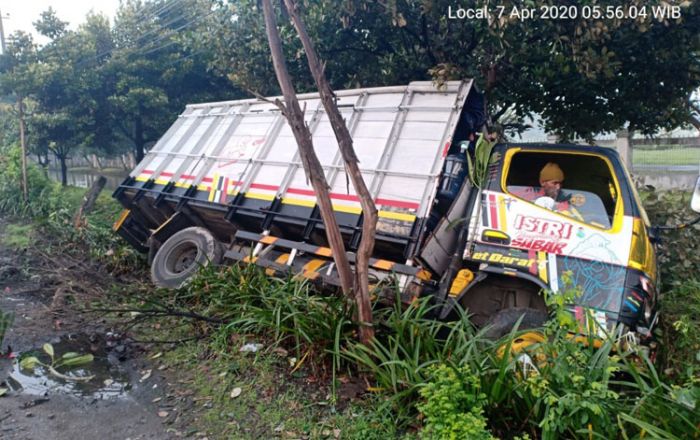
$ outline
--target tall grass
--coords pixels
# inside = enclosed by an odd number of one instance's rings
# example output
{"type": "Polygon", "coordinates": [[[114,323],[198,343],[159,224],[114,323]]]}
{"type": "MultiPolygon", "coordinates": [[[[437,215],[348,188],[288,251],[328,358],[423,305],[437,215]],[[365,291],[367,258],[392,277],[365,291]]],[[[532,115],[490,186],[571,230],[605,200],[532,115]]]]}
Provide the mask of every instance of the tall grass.
{"type": "Polygon", "coordinates": [[[215,345],[218,349],[225,350],[232,334],[251,334],[263,338],[270,343],[283,345],[296,351],[298,355],[313,354],[316,359],[322,358],[328,353],[336,352],[335,345],[337,341],[350,337],[353,331],[351,306],[342,298],[331,295],[320,295],[312,290],[308,283],[290,278],[282,279],[268,276],[259,268],[253,265],[234,265],[224,268],[206,267],[185,287],[176,293],[175,301],[198,309],[202,314],[221,317],[224,324],[216,330],[215,345]]]}
{"type": "Polygon", "coordinates": [[[511,353],[511,344],[523,334],[515,327],[509,335],[499,341],[487,340],[470,322],[468,316],[460,312],[455,321],[443,322],[434,319],[434,307],[426,297],[407,306],[398,303],[375,310],[376,337],[368,346],[356,342],[351,308],[342,298],[317,294],[306,282],[271,277],[255,266],[232,266],[225,269],[206,267],[190,284],[171,295],[172,301],[203,314],[221,317],[224,324],[213,330],[212,348],[221,351],[231,350],[232,341],[263,342],[268,346],[281,344],[314,366],[369,376],[371,393],[379,396],[381,411],[391,410],[396,424],[403,429],[415,424],[419,413],[425,416],[426,439],[466,432],[482,438],[513,438],[518,435],[545,439],[568,438],[632,439],[641,438],[693,438],[699,434],[700,414],[696,406],[700,399],[697,381],[673,385],[664,381],[651,362],[625,351],[611,338],[597,347],[580,345],[569,337],[576,323],[562,317],[553,304],[552,320],[543,329],[544,341],[530,346],[525,352],[511,353]],[[461,424],[470,419],[476,428],[467,430],[461,424]],[[445,425],[451,419],[455,426],[445,425]]]}
{"type": "Polygon", "coordinates": [[[404,308],[397,300],[393,307],[379,310],[375,315],[375,322],[378,330],[376,338],[368,345],[364,345],[354,340],[346,340],[340,356],[363,370],[371,372],[376,383],[376,390],[391,396],[389,402],[399,412],[412,408],[409,403],[417,397],[419,388],[429,379],[432,366],[442,363],[453,365],[469,364],[478,369],[482,367],[483,360],[480,356],[487,341],[477,332],[464,313],[460,314],[457,320],[448,322],[436,320],[432,313],[437,306],[431,304],[428,298],[423,298],[404,308]]]}
{"type": "Polygon", "coordinates": [[[383,329],[377,333],[377,339],[367,347],[348,340],[342,356],[372,374],[378,391],[383,394],[403,425],[412,424],[419,409],[426,419],[426,438],[458,438],[466,432],[474,438],[512,438],[519,434],[544,439],[571,438],[629,439],[636,438],[696,438],[700,424],[700,386],[692,382],[680,386],[665,383],[651,362],[636,352],[627,352],[611,336],[597,347],[591,343],[585,346],[570,337],[571,331],[578,331],[577,324],[558,312],[556,303],[552,304],[552,318],[542,330],[544,339],[522,351],[510,354],[513,341],[522,336],[516,325],[509,335],[499,341],[489,341],[473,328],[464,314],[454,322],[436,322],[430,314],[432,307],[427,300],[422,300],[404,309],[398,306],[380,313],[383,329]],[[476,428],[465,431],[464,420],[469,420],[476,428]]]}

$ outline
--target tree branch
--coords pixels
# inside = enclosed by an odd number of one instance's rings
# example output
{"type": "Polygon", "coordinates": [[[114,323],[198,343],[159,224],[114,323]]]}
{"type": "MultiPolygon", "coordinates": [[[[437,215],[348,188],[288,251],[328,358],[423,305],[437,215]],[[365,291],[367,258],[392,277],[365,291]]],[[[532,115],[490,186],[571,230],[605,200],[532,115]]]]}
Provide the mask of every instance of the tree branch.
{"type": "Polygon", "coordinates": [[[201,315],[193,312],[189,312],[170,309],[148,309],[126,308],[121,309],[117,308],[112,309],[108,308],[93,308],[85,310],[88,312],[115,313],[138,313],[147,317],[164,317],[169,316],[186,318],[208,322],[214,324],[222,324],[228,321],[224,318],[215,318],[201,315]]]}
{"type": "Polygon", "coordinates": [[[372,326],[372,313],[369,292],[369,261],[374,248],[376,228],[378,213],[370,192],[365,183],[359,167],[359,161],[354,150],[352,137],[336,104],[335,95],[325,76],[323,63],[319,60],[314,45],[309,36],[305,26],[299,15],[297,4],[294,0],[284,0],[288,12],[306,53],[308,64],[319,91],[320,97],[336,137],[341,155],[345,164],[346,174],[351,180],[358,196],[362,207],[362,237],[358,248],[355,269],[355,276],[354,291],[360,325],[360,341],[368,345],[375,335],[372,326]]]}
{"type": "Polygon", "coordinates": [[[326,234],[338,272],[343,293],[347,296],[351,295],[353,285],[351,268],[345,251],[345,247],[330,200],[329,189],[322,166],[314,150],[311,134],[305,122],[285,61],[276,21],[270,0],[262,0],[267,35],[277,79],[283,94],[287,111],[286,117],[296,141],[304,169],[314,191],[325,228],[326,234]]]}

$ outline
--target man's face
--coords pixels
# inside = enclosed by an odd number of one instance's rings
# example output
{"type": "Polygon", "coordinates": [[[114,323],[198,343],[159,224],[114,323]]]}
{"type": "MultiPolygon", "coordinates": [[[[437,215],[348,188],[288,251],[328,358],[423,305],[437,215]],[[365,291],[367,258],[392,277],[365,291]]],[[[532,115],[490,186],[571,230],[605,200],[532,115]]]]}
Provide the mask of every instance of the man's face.
{"type": "Polygon", "coordinates": [[[548,180],[540,182],[541,186],[545,195],[552,198],[556,200],[557,197],[561,189],[562,182],[557,180],[548,180]]]}

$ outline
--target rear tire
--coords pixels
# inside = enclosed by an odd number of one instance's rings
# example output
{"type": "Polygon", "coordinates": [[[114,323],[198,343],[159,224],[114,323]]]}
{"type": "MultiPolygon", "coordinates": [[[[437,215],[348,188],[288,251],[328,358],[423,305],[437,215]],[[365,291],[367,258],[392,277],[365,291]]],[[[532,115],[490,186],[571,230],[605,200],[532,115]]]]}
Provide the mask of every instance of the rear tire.
{"type": "Polygon", "coordinates": [[[497,340],[510,333],[515,325],[522,316],[518,329],[519,330],[537,329],[542,328],[548,317],[546,312],[532,308],[518,307],[514,307],[501,310],[492,316],[487,322],[485,326],[487,329],[484,336],[490,339],[497,340]]]}
{"type": "Polygon", "coordinates": [[[151,265],[151,279],[158,287],[171,288],[179,288],[194,275],[200,266],[205,266],[210,263],[218,264],[222,261],[223,250],[222,246],[207,229],[200,227],[189,227],[174,234],[158,249],[151,265]]]}

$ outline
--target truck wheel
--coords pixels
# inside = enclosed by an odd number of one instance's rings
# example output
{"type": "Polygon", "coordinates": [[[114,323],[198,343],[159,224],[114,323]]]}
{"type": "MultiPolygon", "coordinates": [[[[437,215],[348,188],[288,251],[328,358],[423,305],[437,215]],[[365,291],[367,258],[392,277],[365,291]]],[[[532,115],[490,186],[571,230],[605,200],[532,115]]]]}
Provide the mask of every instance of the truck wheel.
{"type": "Polygon", "coordinates": [[[222,246],[207,229],[200,227],[189,227],[178,232],[171,236],[158,250],[151,265],[151,276],[154,283],[159,287],[172,288],[181,287],[197,270],[200,266],[204,266],[210,263],[217,264],[221,262],[223,251],[222,246]]]}
{"type": "Polygon", "coordinates": [[[492,316],[484,326],[489,328],[485,332],[484,336],[490,339],[496,340],[510,333],[513,328],[522,315],[522,319],[517,330],[536,329],[541,328],[548,318],[547,313],[541,310],[531,308],[519,307],[513,307],[501,310],[492,316]]]}

